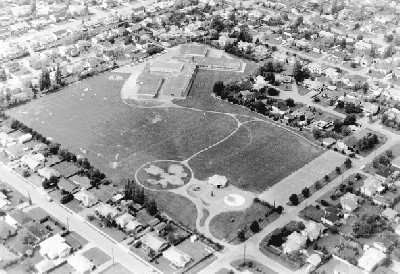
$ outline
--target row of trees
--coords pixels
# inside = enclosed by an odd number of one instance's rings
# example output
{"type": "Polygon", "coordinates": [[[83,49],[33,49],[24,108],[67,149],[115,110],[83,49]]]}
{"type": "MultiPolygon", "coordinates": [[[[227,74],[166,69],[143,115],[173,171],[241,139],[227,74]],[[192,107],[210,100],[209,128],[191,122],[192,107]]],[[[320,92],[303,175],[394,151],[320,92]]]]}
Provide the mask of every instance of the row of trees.
{"type": "Polygon", "coordinates": [[[128,179],[125,184],[124,195],[126,200],[131,200],[136,203],[142,205],[151,216],[157,215],[158,214],[158,210],[156,201],[154,199],[150,199],[149,197],[145,195],[144,190],[144,188],[140,186],[133,180],[128,179]]]}
{"type": "MultiPolygon", "coordinates": [[[[49,140],[29,127],[25,125],[17,120],[13,120],[11,123],[11,128],[14,129],[19,130],[25,133],[30,133],[34,139],[47,145],[47,147],[44,152],[44,156],[54,155],[58,156],[61,161],[73,162],[75,165],[81,169],[80,173],[90,179],[90,183],[92,187],[98,187],[100,183],[106,181],[106,175],[93,167],[87,158],[78,157],[67,149],[61,148],[61,145],[58,143],[54,143],[49,140]]],[[[57,185],[58,181],[53,178],[48,179],[43,182],[43,187],[48,188],[57,185]]]]}

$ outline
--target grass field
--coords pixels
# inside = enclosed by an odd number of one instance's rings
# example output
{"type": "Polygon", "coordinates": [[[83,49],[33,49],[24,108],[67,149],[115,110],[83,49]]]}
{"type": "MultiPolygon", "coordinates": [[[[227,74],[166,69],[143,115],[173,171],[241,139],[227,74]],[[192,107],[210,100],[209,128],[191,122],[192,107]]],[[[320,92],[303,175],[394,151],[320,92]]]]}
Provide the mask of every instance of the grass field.
{"type": "MultiPolygon", "coordinates": [[[[233,118],[224,115],[181,109],[162,108],[150,109],[134,108],[123,103],[119,95],[124,81],[111,81],[106,78],[117,73],[107,73],[83,81],[68,87],[61,91],[41,98],[19,107],[11,109],[8,113],[42,134],[52,138],[76,153],[81,154],[80,148],[85,149],[88,157],[92,164],[101,169],[112,179],[118,179],[133,175],[136,168],[149,161],[162,159],[181,160],[218,141],[233,131],[236,124],[233,118]],[[109,168],[109,161],[117,161],[120,165],[116,170],[109,168]]],[[[117,74],[122,76],[127,78],[127,74],[117,74]]]]}
{"type": "Polygon", "coordinates": [[[187,98],[183,100],[175,100],[174,103],[181,106],[197,108],[207,110],[236,113],[253,116],[256,115],[243,107],[243,108],[233,105],[227,102],[222,101],[211,96],[213,87],[215,82],[220,81],[227,82],[235,80],[240,80],[254,72],[258,67],[258,65],[251,63],[247,63],[246,68],[244,73],[225,71],[203,70],[199,70],[196,75],[193,83],[187,98]]]}
{"type": "Polygon", "coordinates": [[[198,215],[196,206],[187,198],[177,194],[170,192],[162,191],[149,191],[145,193],[151,198],[154,198],[156,202],[159,209],[169,215],[173,219],[187,226],[191,229],[195,229],[196,225],[197,215],[198,215]]]}
{"type": "MultiPolygon", "coordinates": [[[[272,214],[265,219],[265,215],[267,215],[271,212],[271,208],[265,206],[260,203],[253,203],[250,207],[243,211],[234,211],[224,212],[217,215],[211,219],[209,228],[212,235],[218,239],[227,241],[234,244],[236,243],[240,243],[237,238],[237,234],[238,230],[246,226],[248,228],[251,223],[256,220],[257,222],[261,218],[263,218],[263,221],[259,223],[261,230],[272,221],[276,219],[280,215],[276,215],[276,213],[272,214]]],[[[246,237],[247,239],[250,235],[250,230],[247,230],[246,237]]]]}
{"type": "Polygon", "coordinates": [[[214,174],[218,174],[225,175],[232,184],[243,189],[247,190],[260,192],[275,184],[312,160],[320,154],[320,150],[311,144],[300,138],[274,125],[258,122],[250,122],[241,127],[233,136],[224,142],[200,154],[189,161],[189,163],[194,172],[195,177],[199,179],[205,179],[214,174]]]}

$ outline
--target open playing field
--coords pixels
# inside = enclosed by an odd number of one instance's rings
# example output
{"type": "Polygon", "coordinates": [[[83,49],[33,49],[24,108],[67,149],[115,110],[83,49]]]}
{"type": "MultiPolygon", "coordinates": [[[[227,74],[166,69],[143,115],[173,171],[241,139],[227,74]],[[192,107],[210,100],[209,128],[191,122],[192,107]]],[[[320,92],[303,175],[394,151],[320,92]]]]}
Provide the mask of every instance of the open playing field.
{"type": "Polygon", "coordinates": [[[243,125],[233,136],[222,143],[208,150],[189,161],[189,163],[194,172],[196,178],[203,180],[216,173],[227,177],[229,182],[243,189],[260,192],[275,184],[289,175],[294,171],[300,168],[320,154],[321,150],[305,140],[294,135],[275,125],[261,122],[250,122],[243,125]]]}
{"type": "MultiPolygon", "coordinates": [[[[34,129],[43,135],[51,137],[77,154],[82,154],[80,148],[86,150],[86,157],[97,167],[103,170],[112,179],[118,179],[133,175],[137,168],[147,162],[160,159],[171,160],[182,160],[222,139],[233,131],[236,125],[235,120],[228,116],[176,108],[165,108],[147,109],[131,107],[123,103],[119,95],[124,81],[112,81],[107,78],[116,73],[107,73],[83,81],[68,87],[60,92],[48,95],[17,108],[11,109],[8,113],[34,129]],[[109,168],[109,162],[117,161],[119,165],[116,170],[109,168]]],[[[126,79],[128,74],[118,74],[126,79]]]]}

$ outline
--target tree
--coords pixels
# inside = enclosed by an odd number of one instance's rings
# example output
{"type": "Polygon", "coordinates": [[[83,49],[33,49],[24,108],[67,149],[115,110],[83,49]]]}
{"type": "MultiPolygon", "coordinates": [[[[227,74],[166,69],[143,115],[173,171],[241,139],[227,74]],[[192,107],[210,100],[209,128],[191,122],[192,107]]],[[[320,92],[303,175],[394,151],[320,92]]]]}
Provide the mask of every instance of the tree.
{"type": "Polygon", "coordinates": [[[363,86],[362,87],[362,88],[364,92],[364,94],[368,94],[367,93],[369,89],[369,85],[368,82],[364,82],[363,86]]]}
{"type": "Polygon", "coordinates": [[[26,178],[30,176],[31,175],[29,171],[28,170],[24,170],[22,175],[23,175],[24,178],[26,178]]]}
{"type": "Polygon", "coordinates": [[[67,194],[62,196],[60,200],[61,205],[62,204],[65,204],[73,200],[74,198],[73,194],[69,193],[67,194]]]}
{"type": "Polygon", "coordinates": [[[376,58],[378,57],[378,53],[377,48],[375,44],[371,44],[371,48],[369,54],[370,57],[372,58],[376,58]]]}
{"type": "Polygon", "coordinates": [[[350,158],[346,158],[345,162],[344,163],[347,169],[351,168],[352,164],[352,162],[350,158]]]}
{"type": "Polygon", "coordinates": [[[156,215],[157,213],[158,215],[158,210],[157,205],[154,199],[150,199],[152,200],[149,200],[147,204],[144,205],[147,212],[152,216],[156,215]]]}
{"type": "Polygon", "coordinates": [[[248,27],[241,27],[238,38],[238,41],[241,41],[251,43],[253,40],[251,34],[249,32],[248,27]]]}
{"type": "Polygon", "coordinates": [[[274,73],[270,72],[266,72],[262,75],[264,76],[264,80],[267,81],[272,84],[275,83],[275,77],[274,73]]]}
{"type": "Polygon", "coordinates": [[[224,25],[222,17],[218,15],[219,16],[215,16],[211,22],[210,27],[210,29],[215,29],[219,34],[225,27],[225,25],[224,25]]]}
{"type": "Polygon", "coordinates": [[[308,198],[310,196],[310,192],[309,188],[305,187],[302,191],[302,195],[306,198],[308,198]]]}
{"type": "Polygon", "coordinates": [[[30,9],[31,14],[34,14],[32,13],[36,12],[36,0],[32,0],[31,2],[30,9]]]}
{"type": "Polygon", "coordinates": [[[386,150],[386,154],[388,158],[392,158],[393,156],[393,154],[392,150],[386,150]]]}
{"type": "Polygon", "coordinates": [[[299,61],[296,61],[293,68],[293,72],[292,73],[294,78],[296,82],[301,82],[305,79],[304,78],[303,68],[299,61]]]}
{"type": "Polygon", "coordinates": [[[353,228],[353,234],[355,238],[361,238],[359,237],[368,238],[371,236],[381,232],[384,228],[386,225],[386,221],[377,214],[370,215],[364,214],[359,220],[354,223],[353,228]]]}
{"type": "Polygon", "coordinates": [[[293,99],[291,98],[287,98],[285,101],[286,106],[290,107],[294,107],[295,105],[295,103],[293,99]]]}
{"type": "Polygon", "coordinates": [[[0,81],[3,82],[7,81],[7,75],[4,68],[2,66],[0,69],[0,81]]]}
{"type": "Polygon", "coordinates": [[[45,189],[49,189],[51,186],[52,188],[52,186],[49,180],[45,179],[42,183],[42,187],[45,189]]]}
{"type": "Polygon", "coordinates": [[[340,119],[335,119],[333,123],[333,130],[337,132],[340,131],[341,127],[342,127],[343,123],[340,119]]]}
{"type": "Polygon", "coordinates": [[[356,115],[354,114],[348,114],[347,116],[346,114],[345,120],[344,118],[343,124],[348,125],[354,125],[356,123],[357,119],[356,115]]]}
{"type": "Polygon", "coordinates": [[[58,63],[56,71],[56,82],[59,86],[61,83],[62,78],[60,66],[58,63]]]}
{"type": "Polygon", "coordinates": [[[244,242],[246,238],[246,232],[244,228],[240,229],[237,231],[237,236],[240,242],[244,242]]]}
{"type": "Polygon", "coordinates": [[[225,89],[225,86],[223,82],[222,81],[219,81],[215,82],[215,83],[213,87],[213,93],[218,96],[221,96],[223,93],[225,89]]]}
{"type": "Polygon", "coordinates": [[[255,220],[250,224],[250,230],[254,233],[258,233],[260,231],[260,227],[258,222],[255,220]]]}
{"type": "Polygon", "coordinates": [[[275,212],[279,213],[277,214],[282,214],[282,213],[284,209],[282,206],[279,206],[275,208],[275,212]]]}
{"type": "Polygon", "coordinates": [[[394,51],[394,49],[393,45],[390,45],[385,49],[383,57],[385,59],[389,58],[393,55],[394,51]]]}
{"type": "Polygon", "coordinates": [[[343,38],[340,43],[340,46],[342,50],[346,49],[346,40],[347,39],[343,38]]]}
{"type": "Polygon", "coordinates": [[[299,203],[299,199],[297,194],[292,194],[289,198],[289,199],[292,204],[292,205],[297,206],[299,203]]]}
{"type": "Polygon", "coordinates": [[[338,175],[339,173],[340,175],[341,171],[340,167],[336,167],[335,170],[338,175]]]}

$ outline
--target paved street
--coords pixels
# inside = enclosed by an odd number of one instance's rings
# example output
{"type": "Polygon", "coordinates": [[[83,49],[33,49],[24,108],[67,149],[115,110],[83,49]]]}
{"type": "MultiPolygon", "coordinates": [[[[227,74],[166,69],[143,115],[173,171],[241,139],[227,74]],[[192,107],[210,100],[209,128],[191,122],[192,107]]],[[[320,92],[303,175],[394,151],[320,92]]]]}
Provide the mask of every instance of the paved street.
{"type": "Polygon", "coordinates": [[[57,219],[66,224],[68,219],[69,227],[71,231],[76,231],[90,242],[112,257],[114,254],[115,262],[121,263],[122,265],[135,273],[141,273],[145,274],[152,273],[159,273],[146,265],[138,259],[128,253],[125,249],[111,241],[89,225],[77,214],[72,214],[55,202],[48,202],[44,197],[42,193],[35,189],[25,182],[19,177],[12,173],[8,168],[1,164],[0,167],[0,180],[8,183],[20,191],[23,195],[28,196],[28,192],[34,204],[37,204],[43,208],[57,219]]]}

